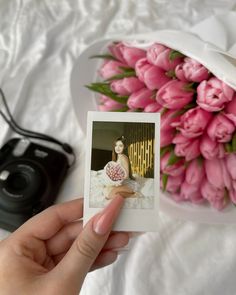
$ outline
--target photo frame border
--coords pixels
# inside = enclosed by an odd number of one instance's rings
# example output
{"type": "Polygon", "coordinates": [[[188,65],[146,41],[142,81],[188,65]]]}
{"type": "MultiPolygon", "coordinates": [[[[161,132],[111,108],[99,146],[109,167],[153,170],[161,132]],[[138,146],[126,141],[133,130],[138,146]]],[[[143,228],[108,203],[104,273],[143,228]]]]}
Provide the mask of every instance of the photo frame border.
{"type": "Polygon", "coordinates": [[[158,227],[158,214],[160,207],[160,131],[160,113],[152,113],[112,112],[95,112],[89,111],[87,115],[87,130],[86,147],[88,148],[86,152],[85,165],[84,199],[84,211],[83,224],[85,225],[91,217],[100,212],[103,208],[89,208],[90,188],[90,179],[92,148],[93,122],[108,122],[153,123],[155,127],[154,162],[154,208],[150,209],[133,209],[123,208],[113,228],[114,231],[156,231],[158,227]]]}

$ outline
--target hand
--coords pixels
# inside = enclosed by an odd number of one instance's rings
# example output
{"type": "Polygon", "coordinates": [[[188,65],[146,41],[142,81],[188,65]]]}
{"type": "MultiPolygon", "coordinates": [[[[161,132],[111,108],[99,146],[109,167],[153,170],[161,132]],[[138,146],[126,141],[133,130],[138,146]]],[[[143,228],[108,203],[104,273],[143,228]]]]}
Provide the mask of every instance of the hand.
{"type": "Polygon", "coordinates": [[[123,197],[119,196],[110,202],[108,206],[90,220],[83,229],[82,224],[82,220],[77,220],[83,216],[83,203],[82,199],[75,200],[62,204],[52,206],[29,220],[6,239],[0,242],[0,285],[1,295],[59,295],[78,295],[87,272],[94,269],[105,266],[115,261],[117,257],[117,253],[116,249],[124,246],[128,243],[129,237],[127,233],[111,233],[112,225],[116,219],[123,204],[123,197]]]}

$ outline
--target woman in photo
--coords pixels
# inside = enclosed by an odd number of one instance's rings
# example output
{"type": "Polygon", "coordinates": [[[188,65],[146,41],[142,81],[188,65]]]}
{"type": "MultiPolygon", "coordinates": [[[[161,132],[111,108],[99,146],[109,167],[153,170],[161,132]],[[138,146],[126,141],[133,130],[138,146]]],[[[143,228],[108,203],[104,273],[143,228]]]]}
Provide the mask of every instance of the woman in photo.
{"type": "Polygon", "coordinates": [[[118,137],[114,143],[112,155],[112,161],[108,163],[105,167],[105,171],[114,183],[105,187],[104,192],[106,199],[111,199],[120,193],[123,197],[128,198],[132,197],[137,197],[136,191],[137,187],[137,183],[135,182],[131,171],[131,167],[128,155],[126,145],[125,138],[125,136],[118,137]]]}

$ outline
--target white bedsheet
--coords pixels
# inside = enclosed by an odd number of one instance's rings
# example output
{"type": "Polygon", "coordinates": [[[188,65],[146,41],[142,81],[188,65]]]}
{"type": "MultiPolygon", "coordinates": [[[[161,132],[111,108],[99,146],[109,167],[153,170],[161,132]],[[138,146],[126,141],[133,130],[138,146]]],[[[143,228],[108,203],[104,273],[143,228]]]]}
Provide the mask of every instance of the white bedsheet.
{"type": "MultiPolygon", "coordinates": [[[[72,106],[70,94],[70,74],[74,63],[80,52],[90,43],[99,38],[113,34],[126,34],[146,32],[153,30],[167,28],[188,28],[193,24],[212,14],[234,9],[235,0],[184,0],[180,1],[174,0],[113,0],[0,0],[0,83],[6,94],[11,109],[18,123],[25,127],[56,136],[60,140],[71,143],[77,154],[77,164],[70,172],[59,195],[58,202],[69,200],[83,194],[84,164],[84,137],[77,123],[72,106]]],[[[88,275],[81,294],[86,295],[152,295],[156,294],[165,295],[236,295],[235,273],[236,269],[236,226],[226,226],[206,225],[175,220],[160,213],[158,233],[146,233],[134,238],[130,244],[130,250],[122,254],[114,265],[94,272],[88,275]]],[[[0,142],[1,146],[13,134],[0,118],[0,142]]],[[[8,235],[6,231],[0,230],[0,239],[8,235]]]]}
{"type": "MultiPolygon", "coordinates": [[[[153,209],[154,201],[154,179],[152,178],[136,177],[135,180],[127,180],[126,185],[130,186],[132,190],[136,192],[136,197],[126,198],[125,203],[123,207],[127,209],[153,209]]],[[[90,178],[90,207],[95,208],[102,208],[110,202],[104,197],[104,190],[107,186],[107,182],[104,178],[104,170],[97,171],[91,171],[90,178]]]]}

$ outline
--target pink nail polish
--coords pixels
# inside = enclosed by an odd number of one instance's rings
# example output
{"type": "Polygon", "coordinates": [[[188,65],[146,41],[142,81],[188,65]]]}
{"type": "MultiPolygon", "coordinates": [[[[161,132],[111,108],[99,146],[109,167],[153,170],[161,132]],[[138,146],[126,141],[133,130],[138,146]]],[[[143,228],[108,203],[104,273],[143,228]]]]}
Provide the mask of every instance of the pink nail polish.
{"type": "Polygon", "coordinates": [[[95,232],[99,235],[104,235],[111,231],[113,223],[114,223],[122,207],[124,202],[124,198],[121,196],[117,196],[109,203],[107,207],[103,209],[103,210],[95,219],[93,224],[93,228],[95,232]]]}

